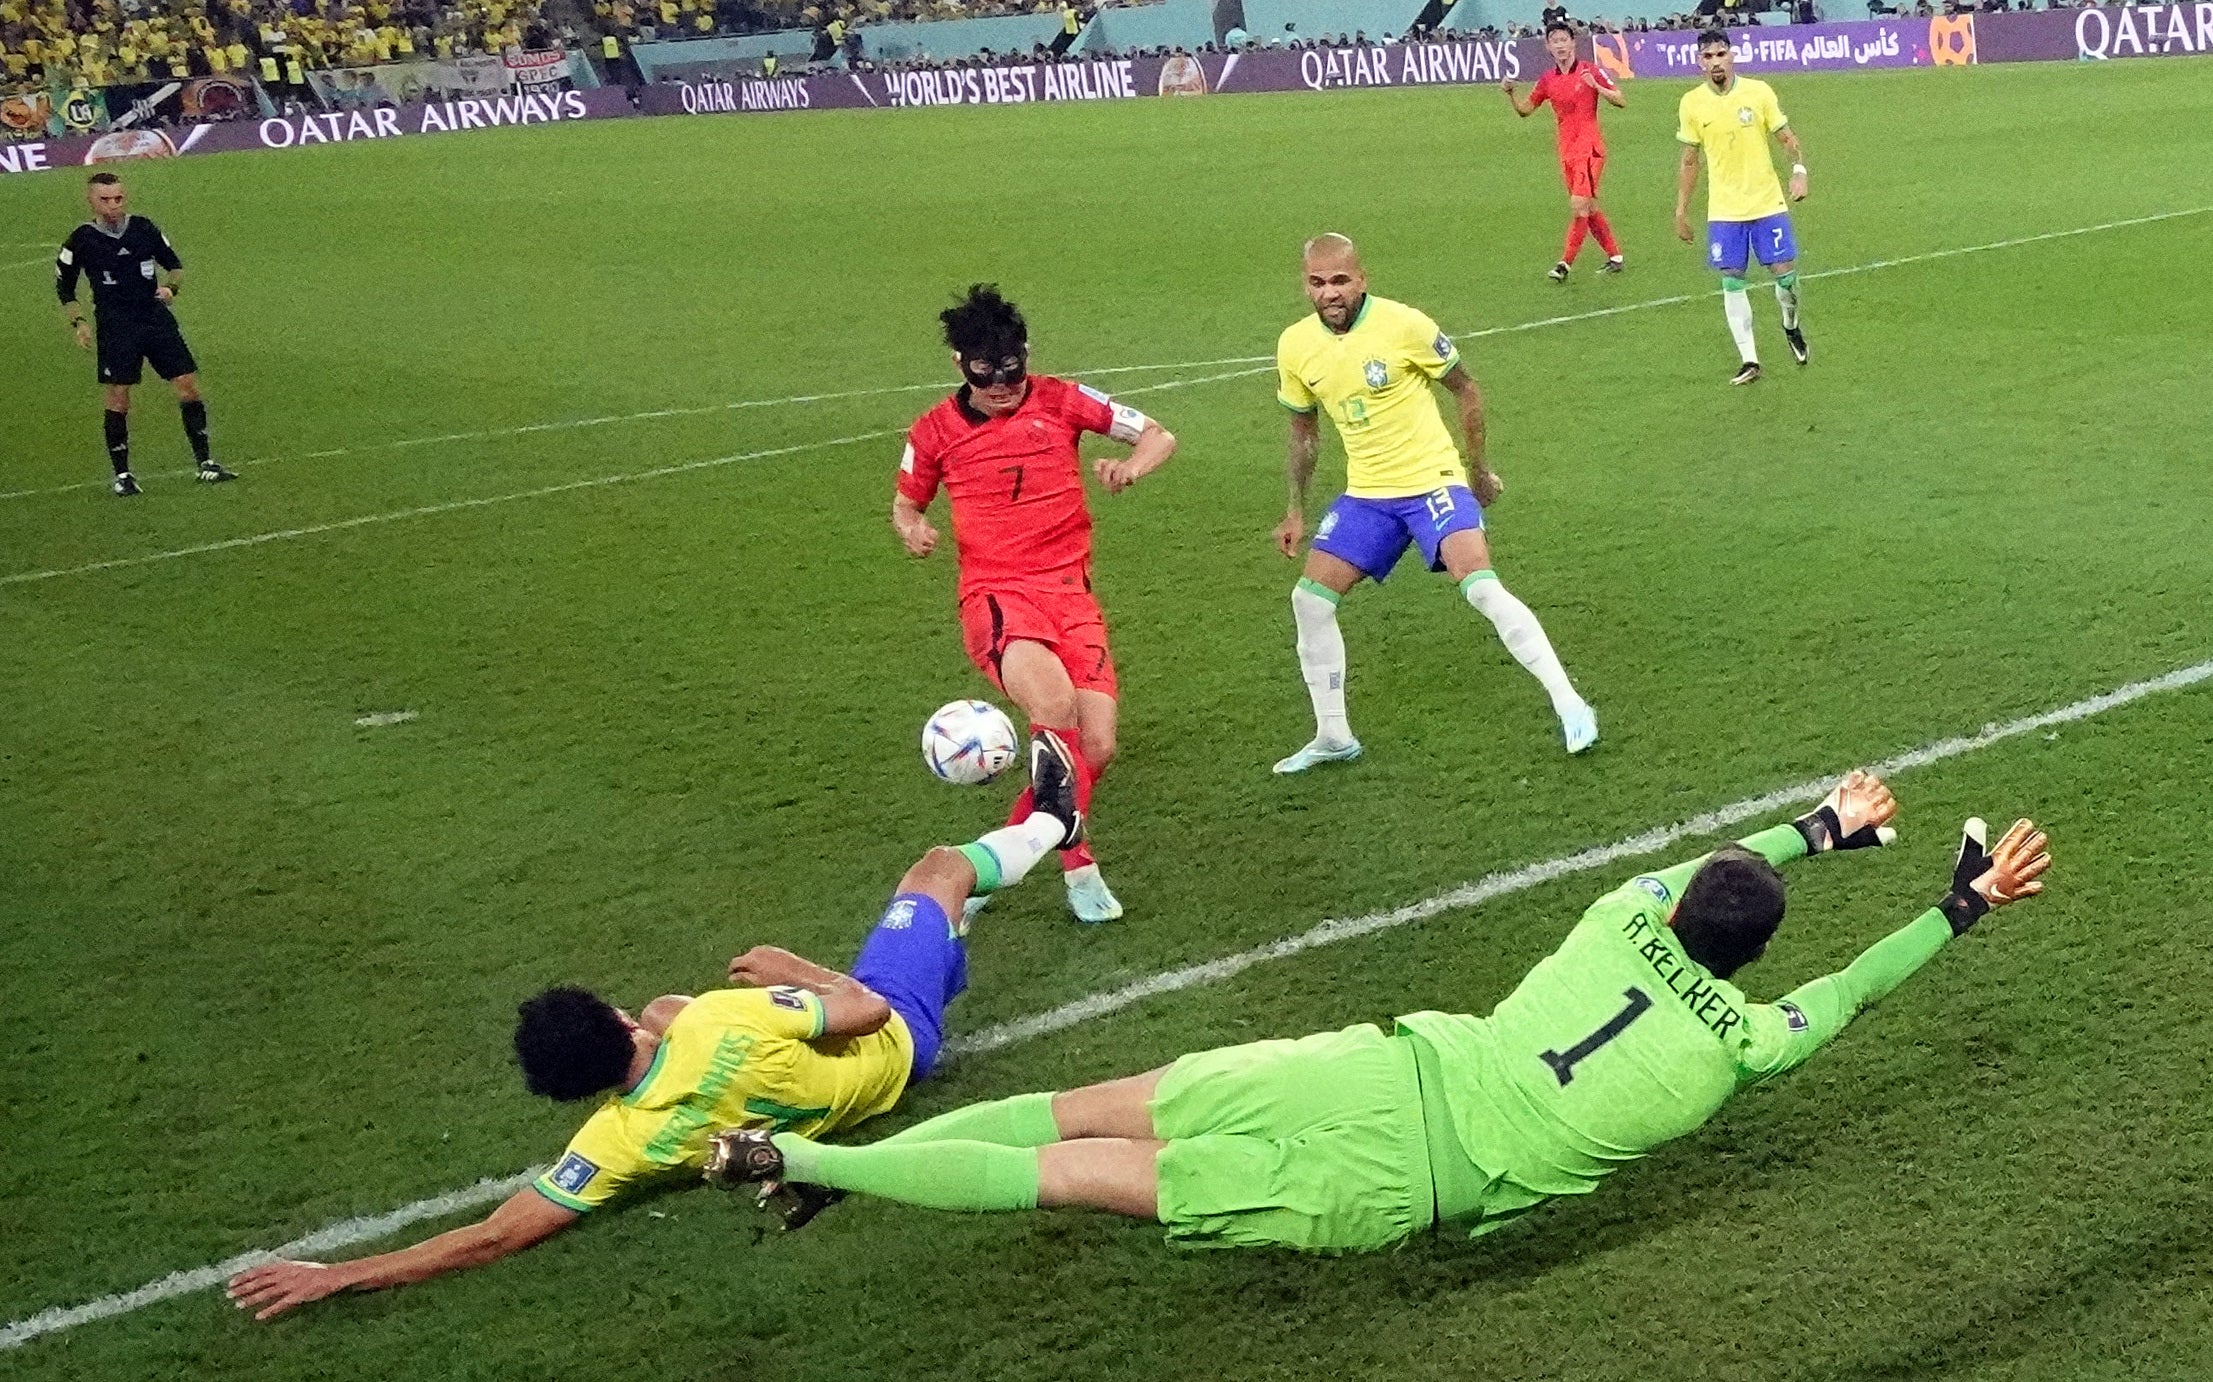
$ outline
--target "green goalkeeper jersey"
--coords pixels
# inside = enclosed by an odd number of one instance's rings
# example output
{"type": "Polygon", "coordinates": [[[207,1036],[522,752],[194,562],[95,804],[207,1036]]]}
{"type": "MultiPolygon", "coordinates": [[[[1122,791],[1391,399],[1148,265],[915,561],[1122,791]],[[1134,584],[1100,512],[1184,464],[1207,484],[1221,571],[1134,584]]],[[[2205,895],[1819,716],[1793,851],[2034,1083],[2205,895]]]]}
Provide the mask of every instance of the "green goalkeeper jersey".
{"type": "MultiPolygon", "coordinates": [[[[1756,1004],[1685,955],[1665,920],[1703,858],[1630,880],[1592,905],[1566,939],[1486,1018],[1436,1012],[1405,1014],[1397,1030],[1415,1040],[1440,1218],[1483,1232],[1548,1198],[1589,1192],[1606,1174],[1701,1126],[1738,1090],[1803,1063],[1862,1011],[1926,963],[1952,935],[1948,922],[1934,908],[1867,950],[1845,970],[1811,982],[1772,1004],[1756,1004]]],[[[1786,824],[1741,842],[1777,865],[1805,855],[1804,840],[1786,824]]]]}

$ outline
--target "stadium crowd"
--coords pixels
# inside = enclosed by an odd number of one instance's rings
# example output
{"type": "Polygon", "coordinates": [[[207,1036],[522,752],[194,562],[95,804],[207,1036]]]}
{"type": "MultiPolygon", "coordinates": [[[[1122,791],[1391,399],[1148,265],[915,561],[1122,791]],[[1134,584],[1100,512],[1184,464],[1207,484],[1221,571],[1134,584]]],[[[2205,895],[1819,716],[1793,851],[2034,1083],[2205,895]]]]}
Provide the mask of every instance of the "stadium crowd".
{"type": "Polygon", "coordinates": [[[10,89],[107,85],[115,83],[232,74],[300,85],[302,70],[365,65],[424,57],[446,58],[550,46],[557,38],[542,18],[539,0],[0,0],[0,68],[10,89]]]}

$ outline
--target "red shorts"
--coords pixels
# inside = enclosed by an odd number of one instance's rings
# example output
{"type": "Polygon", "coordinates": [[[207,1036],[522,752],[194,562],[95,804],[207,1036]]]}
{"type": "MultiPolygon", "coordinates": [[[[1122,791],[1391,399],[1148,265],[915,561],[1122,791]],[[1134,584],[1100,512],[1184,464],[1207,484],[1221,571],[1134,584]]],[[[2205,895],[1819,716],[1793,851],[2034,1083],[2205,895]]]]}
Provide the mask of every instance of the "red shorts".
{"type": "Polygon", "coordinates": [[[1571,197],[1596,198],[1606,155],[1602,149],[1573,155],[1563,155],[1561,159],[1562,174],[1571,197]]]}
{"type": "Polygon", "coordinates": [[[1109,647],[1104,616],[1094,596],[1087,590],[1038,588],[1025,590],[978,591],[963,598],[959,608],[964,647],[972,663],[1003,691],[1000,663],[1010,642],[1034,641],[1052,649],[1076,688],[1116,696],[1117,678],[1109,647]]]}

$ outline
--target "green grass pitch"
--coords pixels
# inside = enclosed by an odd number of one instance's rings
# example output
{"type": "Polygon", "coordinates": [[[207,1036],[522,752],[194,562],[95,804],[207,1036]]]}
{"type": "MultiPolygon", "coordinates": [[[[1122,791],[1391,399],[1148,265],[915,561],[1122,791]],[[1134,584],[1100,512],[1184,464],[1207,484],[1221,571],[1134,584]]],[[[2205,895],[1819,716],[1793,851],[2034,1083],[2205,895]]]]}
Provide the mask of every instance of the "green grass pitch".
{"type": "MultiPolygon", "coordinates": [[[[69,347],[35,263],[1,275],[0,491],[0,551],[0,596],[0,1009],[7,1013],[0,1316],[16,1321],[550,1159],[579,1115],[525,1097],[506,1048],[514,1002],[547,981],[580,980],[624,1001],[715,984],[729,954],[764,939],[842,964],[912,855],[995,824],[1012,788],[960,792],[925,776],[913,740],[929,708],[983,690],[958,653],[950,560],[906,560],[885,521],[898,436],[930,390],[737,409],[716,405],[940,380],[933,314],[959,284],[996,279],[1028,310],[1040,369],[1067,372],[1264,356],[1299,311],[1295,245],[1322,228],[1361,240],[1375,287],[1466,333],[1712,289],[1671,228],[1675,83],[1638,83],[1609,122],[1607,201],[1631,270],[1547,284],[1564,214],[1548,129],[1480,88],[998,110],[626,122],[133,167],[136,208],[162,222],[191,266],[181,309],[236,485],[199,488],[159,384],[137,394],[138,501],[106,496],[90,361],[69,347]],[[774,456],[401,518],[387,516],[767,450],[774,456]],[[74,568],[362,519],[381,520],[94,572],[74,568]]],[[[1377,908],[2209,658],[2206,214],[1810,280],[1811,367],[1790,366],[1765,293],[1754,294],[1769,379],[1744,391],[1711,298],[1469,341],[1507,494],[1491,515],[1495,556],[1601,712],[1604,743],[1568,761],[1539,692],[1445,583],[1410,568],[1345,606],[1363,764],[1284,783],[1266,769],[1308,733],[1286,605],[1294,569],[1273,552],[1284,425],[1265,374],[1142,393],[1184,446],[1167,471],[1097,510],[1099,579],[1124,673],[1124,753],[1098,797],[1098,848],[1129,919],[1080,930],[1048,879],[1005,897],[977,926],[966,1030],[1377,908]]],[[[17,1378],[1078,1378],[2191,1378],[2213,1350],[2213,1116],[2204,785],[2213,772],[2213,694],[2181,691],[1899,776],[1901,847],[1794,870],[1792,919],[1747,986],[1764,998],[1843,960],[1935,897],[1960,818],[2037,812],[2057,841],[2051,892],[1956,946],[1812,1065],[1606,1185],[1478,1244],[1425,1240],[1377,1260],[1170,1252],[1148,1227],[1074,1215],[967,1219],[853,1202],[786,1240],[704,1191],[633,1204],[497,1267],[252,1325],[207,1291],[36,1340],[0,1361],[17,1378]]],[[[2206,206],[2209,67],[2185,61],[1776,78],[1814,172],[1799,230],[1809,274],[2206,206]]],[[[1138,1070],[1206,1045],[1495,1001],[1627,864],[1312,953],[957,1065],[900,1114],[1138,1070]]],[[[80,215],[76,177],[0,181],[1,263],[31,259],[80,215]]],[[[1234,369],[1192,364],[1105,376],[1124,392],[1234,369]]]]}

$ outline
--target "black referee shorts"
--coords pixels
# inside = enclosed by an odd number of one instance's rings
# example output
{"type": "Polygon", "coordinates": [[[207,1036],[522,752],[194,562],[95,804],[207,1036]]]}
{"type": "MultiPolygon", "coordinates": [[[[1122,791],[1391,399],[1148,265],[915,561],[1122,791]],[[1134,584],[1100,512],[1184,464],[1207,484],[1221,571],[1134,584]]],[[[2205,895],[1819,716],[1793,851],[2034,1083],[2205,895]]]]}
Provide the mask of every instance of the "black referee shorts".
{"type": "Polygon", "coordinates": [[[151,364],[157,375],[167,381],[196,371],[197,365],[172,314],[165,312],[150,318],[96,319],[96,340],[99,382],[111,385],[135,385],[141,381],[141,362],[151,364]]]}

